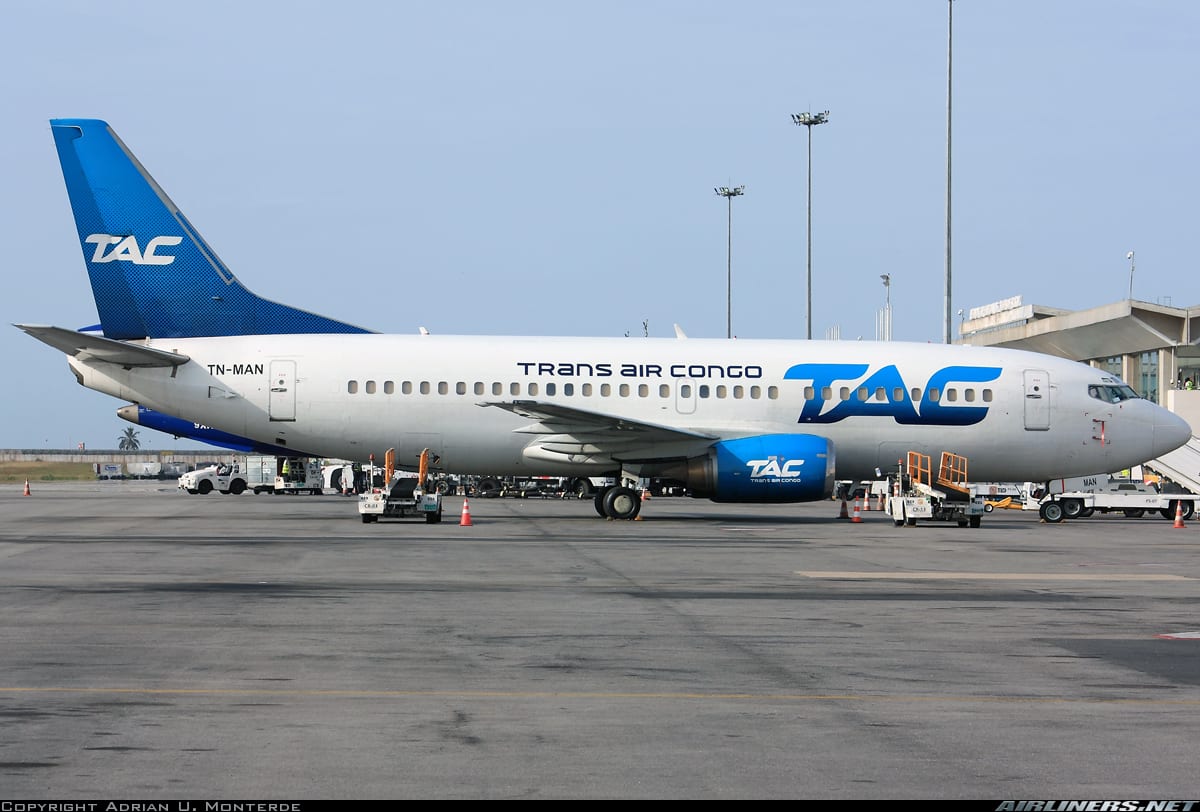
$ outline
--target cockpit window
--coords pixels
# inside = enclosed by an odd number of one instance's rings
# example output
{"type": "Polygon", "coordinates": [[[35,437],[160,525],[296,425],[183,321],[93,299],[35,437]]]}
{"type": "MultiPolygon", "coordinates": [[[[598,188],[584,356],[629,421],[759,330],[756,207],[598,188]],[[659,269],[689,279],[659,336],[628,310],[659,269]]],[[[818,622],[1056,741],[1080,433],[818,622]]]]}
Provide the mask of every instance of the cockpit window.
{"type": "Polygon", "coordinates": [[[1124,384],[1117,384],[1113,385],[1088,385],[1088,396],[1107,403],[1118,403],[1127,400],[1140,398],[1130,386],[1124,384]]]}

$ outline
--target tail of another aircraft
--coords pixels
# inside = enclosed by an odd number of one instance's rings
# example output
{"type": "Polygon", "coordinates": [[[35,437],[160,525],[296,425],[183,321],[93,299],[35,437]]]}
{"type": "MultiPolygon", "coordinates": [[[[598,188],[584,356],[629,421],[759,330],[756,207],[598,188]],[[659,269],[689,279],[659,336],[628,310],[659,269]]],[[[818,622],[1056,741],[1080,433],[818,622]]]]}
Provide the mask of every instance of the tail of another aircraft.
{"type": "Polygon", "coordinates": [[[238,281],[105,121],[84,119],[55,119],[50,122],[105,337],[123,339],[297,333],[364,333],[368,330],[257,297],[238,281]]]}

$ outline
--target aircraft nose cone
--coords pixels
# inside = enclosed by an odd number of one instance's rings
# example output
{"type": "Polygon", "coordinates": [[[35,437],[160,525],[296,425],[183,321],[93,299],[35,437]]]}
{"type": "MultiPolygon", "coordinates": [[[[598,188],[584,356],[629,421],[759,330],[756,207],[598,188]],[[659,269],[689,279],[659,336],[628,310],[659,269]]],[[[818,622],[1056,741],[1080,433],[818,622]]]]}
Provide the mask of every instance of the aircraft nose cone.
{"type": "Polygon", "coordinates": [[[1153,424],[1153,445],[1157,456],[1174,450],[1188,442],[1192,436],[1192,429],[1189,423],[1177,415],[1164,409],[1160,409],[1156,415],[1153,424]]]}

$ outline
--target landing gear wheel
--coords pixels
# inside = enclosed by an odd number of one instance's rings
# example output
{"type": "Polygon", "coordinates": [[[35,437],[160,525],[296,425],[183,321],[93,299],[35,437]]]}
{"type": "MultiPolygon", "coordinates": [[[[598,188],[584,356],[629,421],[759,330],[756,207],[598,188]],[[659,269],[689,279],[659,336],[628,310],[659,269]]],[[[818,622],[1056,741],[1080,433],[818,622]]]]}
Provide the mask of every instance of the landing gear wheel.
{"type": "Polygon", "coordinates": [[[604,497],[604,509],[606,517],[616,520],[632,520],[640,513],[641,501],[636,491],[625,487],[616,487],[609,490],[604,497]]]}
{"type": "Polygon", "coordinates": [[[1068,499],[1062,501],[1062,507],[1065,518],[1070,519],[1074,519],[1080,517],[1084,508],[1083,503],[1077,499],[1068,499]]]}
{"type": "Polygon", "coordinates": [[[604,505],[604,500],[607,494],[613,488],[602,488],[597,490],[594,499],[594,506],[598,515],[602,518],[608,518],[604,505]]]}
{"type": "Polygon", "coordinates": [[[1041,518],[1050,523],[1058,523],[1062,521],[1064,517],[1064,511],[1061,503],[1056,501],[1052,501],[1043,504],[1039,510],[1041,518]]]}

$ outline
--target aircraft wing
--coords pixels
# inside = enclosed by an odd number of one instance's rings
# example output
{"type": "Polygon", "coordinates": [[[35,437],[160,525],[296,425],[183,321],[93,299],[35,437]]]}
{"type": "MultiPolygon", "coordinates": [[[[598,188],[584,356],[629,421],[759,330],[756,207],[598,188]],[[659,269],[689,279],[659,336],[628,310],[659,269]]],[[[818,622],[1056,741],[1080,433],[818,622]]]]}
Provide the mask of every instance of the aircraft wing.
{"type": "Polygon", "coordinates": [[[14,325],[33,337],[81,361],[95,360],[116,364],[126,368],[139,367],[177,367],[190,361],[189,356],[127,343],[89,334],[52,326],[14,325]]]}
{"type": "Polygon", "coordinates": [[[497,407],[533,421],[530,425],[513,430],[519,433],[547,435],[538,442],[548,449],[571,441],[605,449],[624,449],[668,443],[707,441],[720,439],[715,435],[676,427],[629,419],[555,403],[526,400],[501,402],[485,402],[478,405],[497,407]]]}

